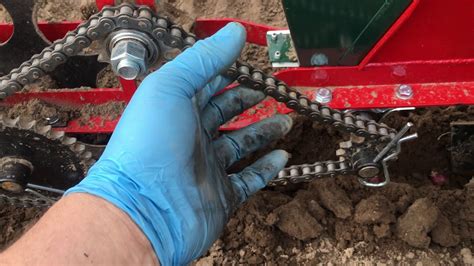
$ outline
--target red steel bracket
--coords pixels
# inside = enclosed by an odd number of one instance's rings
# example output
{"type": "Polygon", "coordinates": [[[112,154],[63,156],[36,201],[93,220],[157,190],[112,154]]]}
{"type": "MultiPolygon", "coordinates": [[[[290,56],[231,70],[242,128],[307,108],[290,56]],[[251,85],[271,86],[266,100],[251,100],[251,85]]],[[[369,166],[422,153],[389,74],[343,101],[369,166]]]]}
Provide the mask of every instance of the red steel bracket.
{"type": "MultiPolygon", "coordinates": [[[[474,105],[474,46],[470,40],[474,34],[474,2],[470,0],[455,0],[447,6],[443,0],[414,0],[412,4],[373,48],[359,66],[342,67],[294,68],[282,70],[273,74],[278,78],[290,85],[298,88],[313,100],[317,90],[322,87],[329,88],[333,93],[333,99],[328,105],[337,109],[363,109],[380,108],[446,106],[453,105],[474,105]],[[401,84],[412,86],[413,96],[409,99],[399,99],[396,92],[401,84]],[[427,14],[433,17],[443,17],[451,13],[449,20],[430,19],[426,21],[427,14]]],[[[121,101],[128,102],[136,88],[134,83],[121,80],[122,88],[113,88],[67,91],[69,90],[24,93],[18,93],[6,99],[2,104],[11,104],[32,99],[39,99],[58,104],[76,105],[105,103],[109,101],[121,101]]],[[[201,38],[211,35],[226,24],[232,21],[240,22],[247,30],[247,42],[266,46],[266,32],[277,28],[234,19],[224,18],[222,19],[198,19],[194,26],[195,33],[201,38]]],[[[239,129],[278,112],[287,114],[291,110],[269,98],[220,129],[227,130],[239,129]]],[[[100,118],[92,118],[90,123],[83,125],[77,121],[72,121],[64,130],[68,132],[85,133],[103,133],[112,132],[117,121],[104,121],[100,118]]],[[[52,41],[63,36],[67,31],[75,28],[78,22],[62,22],[57,24],[47,23],[39,23],[39,27],[47,38],[52,41]]],[[[6,41],[12,32],[12,25],[0,24],[0,41],[6,41]]],[[[96,0],[98,7],[108,4],[113,4],[114,0],[96,0]]],[[[153,0],[144,1],[140,4],[155,5],[153,0]]]]}
{"type": "MultiPolygon", "coordinates": [[[[116,4],[116,1],[114,0],[96,0],[96,5],[100,11],[104,6],[108,5],[111,6],[112,6],[116,4]]],[[[139,5],[146,5],[153,9],[156,7],[155,0],[135,0],[135,3],[139,5]]]]}
{"type": "Polygon", "coordinates": [[[226,18],[220,19],[197,19],[194,24],[194,32],[198,38],[202,39],[209,36],[213,34],[226,25],[231,22],[238,22],[244,26],[246,30],[247,34],[247,42],[263,46],[267,46],[266,38],[266,34],[268,31],[279,30],[283,28],[272,27],[265,25],[250,22],[238,19],[226,18]]]}

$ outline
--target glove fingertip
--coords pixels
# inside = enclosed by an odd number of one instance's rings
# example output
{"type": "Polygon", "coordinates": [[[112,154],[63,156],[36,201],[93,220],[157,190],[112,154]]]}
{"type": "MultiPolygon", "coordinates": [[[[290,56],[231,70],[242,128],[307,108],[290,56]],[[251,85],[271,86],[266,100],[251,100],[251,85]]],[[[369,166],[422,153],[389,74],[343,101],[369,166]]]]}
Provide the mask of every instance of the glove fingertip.
{"type": "Polygon", "coordinates": [[[274,166],[274,170],[277,172],[272,176],[277,175],[279,171],[285,167],[291,155],[286,151],[284,150],[278,149],[280,150],[275,150],[271,152],[262,158],[262,160],[268,158],[274,166]]]}
{"type": "Polygon", "coordinates": [[[289,158],[289,153],[283,150],[274,150],[261,158],[238,174],[235,174],[230,177],[235,187],[238,197],[240,203],[242,203],[255,193],[266,186],[285,166],[289,158]]]}
{"type": "Polygon", "coordinates": [[[205,40],[206,44],[213,48],[215,52],[220,53],[225,56],[221,57],[228,62],[223,62],[227,65],[226,67],[230,66],[239,56],[245,44],[246,38],[246,30],[242,24],[235,22],[229,23],[213,35],[205,40]]]}
{"type": "Polygon", "coordinates": [[[239,33],[243,36],[240,36],[246,38],[246,30],[244,26],[241,23],[237,22],[230,22],[219,31],[222,31],[224,33],[229,33],[234,34],[239,33]]]}
{"type": "Polygon", "coordinates": [[[241,43],[246,40],[246,30],[244,26],[240,23],[236,22],[231,22],[219,30],[216,34],[210,37],[212,38],[216,38],[231,37],[240,41],[241,43]]]}
{"type": "Polygon", "coordinates": [[[280,120],[282,125],[283,125],[283,135],[285,135],[289,133],[293,126],[293,119],[288,115],[279,114],[274,116],[278,119],[280,120]]]}

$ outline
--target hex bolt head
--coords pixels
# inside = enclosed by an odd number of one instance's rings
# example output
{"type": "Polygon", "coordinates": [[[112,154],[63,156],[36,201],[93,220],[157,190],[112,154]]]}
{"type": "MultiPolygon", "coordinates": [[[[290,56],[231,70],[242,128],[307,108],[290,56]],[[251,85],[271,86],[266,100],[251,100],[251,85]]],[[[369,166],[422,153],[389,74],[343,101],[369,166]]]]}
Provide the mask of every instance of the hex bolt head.
{"type": "Polygon", "coordinates": [[[328,57],[324,54],[320,53],[315,53],[311,58],[310,62],[312,66],[319,66],[328,65],[329,61],[328,57]]]}
{"type": "Polygon", "coordinates": [[[316,94],[316,98],[315,100],[319,103],[323,104],[328,103],[332,100],[332,93],[330,89],[326,88],[321,88],[317,90],[316,94]]]}
{"type": "Polygon", "coordinates": [[[147,50],[145,46],[140,42],[133,40],[119,40],[113,47],[111,53],[111,63],[113,71],[118,75],[123,78],[127,80],[131,80],[136,79],[139,75],[144,74],[147,69],[147,50]]]}
{"type": "Polygon", "coordinates": [[[271,35],[271,40],[275,42],[276,42],[276,41],[278,38],[278,34],[275,32],[274,31],[271,35]]]}
{"type": "Polygon", "coordinates": [[[132,80],[136,78],[137,78],[141,71],[140,65],[133,61],[124,59],[125,60],[120,60],[115,70],[118,75],[123,78],[127,80],[132,80]]]}
{"type": "Polygon", "coordinates": [[[411,86],[409,85],[403,84],[398,87],[396,91],[396,96],[401,99],[406,100],[411,99],[413,96],[413,91],[411,86]]]}
{"type": "Polygon", "coordinates": [[[275,59],[278,60],[281,58],[281,52],[279,51],[275,51],[274,56],[275,59]]]}

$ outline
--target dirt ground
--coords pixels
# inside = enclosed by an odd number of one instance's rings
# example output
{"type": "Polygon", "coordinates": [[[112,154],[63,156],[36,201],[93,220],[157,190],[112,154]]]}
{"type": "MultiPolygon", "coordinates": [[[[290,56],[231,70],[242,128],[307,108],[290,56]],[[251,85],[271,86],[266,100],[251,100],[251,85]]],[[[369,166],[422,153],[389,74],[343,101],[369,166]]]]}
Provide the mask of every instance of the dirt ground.
{"type": "MultiPolygon", "coordinates": [[[[354,177],[345,177],[317,180],[307,184],[294,185],[266,189],[253,197],[239,209],[231,219],[222,236],[202,258],[196,261],[196,265],[245,264],[292,264],[327,265],[355,263],[365,265],[391,265],[403,263],[413,265],[474,265],[473,251],[474,231],[474,179],[450,172],[450,138],[445,133],[450,131],[450,121],[473,121],[474,112],[472,108],[455,107],[442,109],[435,108],[393,115],[385,121],[391,126],[399,128],[408,121],[413,121],[420,136],[417,141],[405,146],[398,162],[392,165],[393,182],[384,188],[372,189],[362,187],[354,177]]],[[[286,26],[280,0],[255,1],[231,0],[164,0],[159,3],[159,10],[189,29],[195,17],[234,17],[276,26],[286,26]]],[[[295,126],[285,139],[274,144],[271,148],[284,148],[292,154],[291,164],[310,163],[321,160],[333,159],[336,146],[342,137],[338,132],[312,123],[303,117],[294,115],[295,126]]],[[[0,247],[5,247],[42,214],[42,210],[27,209],[23,210],[3,206],[0,210],[0,247]]],[[[89,1],[82,0],[79,6],[76,1],[42,0],[41,4],[44,8],[38,12],[40,19],[51,21],[79,19],[90,15],[93,10],[89,1]]],[[[75,111],[59,109],[36,102],[15,107],[9,111],[11,115],[24,114],[39,118],[43,115],[57,114],[78,115],[75,111]]],[[[270,72],[265,49],[254,46],[247,46],[241,58],[270,72]]],[[[90,115],[109,113],[110,105],[91,111],[90,115]]],[[[262,151],[246,160],[250,161],[267,151],[262,151]]],[[[5,17],[0,8],[0,20],[5,17]]],[[[84,115],[84,110],[75,110],[84,115]]]]}

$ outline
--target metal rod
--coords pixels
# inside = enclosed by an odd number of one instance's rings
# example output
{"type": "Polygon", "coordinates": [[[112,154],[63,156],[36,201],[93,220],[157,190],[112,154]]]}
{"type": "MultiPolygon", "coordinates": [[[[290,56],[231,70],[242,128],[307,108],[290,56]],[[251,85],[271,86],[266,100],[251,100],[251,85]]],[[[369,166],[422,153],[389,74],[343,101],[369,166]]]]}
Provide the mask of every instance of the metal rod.
{"type": "Polygon", "coordinates": [[[386,155],[391,149],[397,145],[399,141],[408,130],[412,127],[413,127],[413,123],[409,122],[396,134],[396,135],[384,148],[374,159],[373,162],[376,163],[386,155]]]}
{"type": "Polygon", "coordinates": [[[416,133],[409,135],[400,139],[399,143],[401,144],[402,143],[413,140],[418,138],[418,134],[416,133]]]}
{"type": "Polygon", "coordinates": [[[370,187],[382,187],[386,185],[390,182],[390,177],[388,169],[388,161],[394,159],[398,156],[401,151],[401,144],[404,142],[410,141],[416,139],[418,136],[417,132],[408,136],[401,138],[397,143],[395,152],[384,158],[382,162],[383,169],[384,175],[384,181],[383,181],[379,183],[372,183],[359,178],[359,182],[364,185],[370,187]]]}
{"type": "Polygon", "coordinates": [[[386,112],[385,113],[379,120],[379,122],[383,120],[389,115],[395,112],[408,111],[412,111],[417,109],[414,107],[400,107],[398,108],[391,109],[386,112]]]}
{"type": "Polygon", "coordinates": [[[28,183],[26,186],[28,188],[42,190],[62,195],[66,192],[64,190],[56,189],[39,185],[32,184],[28,183]]]}
{"type": "Polygon", "coordinates": [[[36,196],[52,203],[56,202],[55,201],[49,198],[34,190],[27,188],[26,187],[25,191],[35,195],[36,196]]]}

